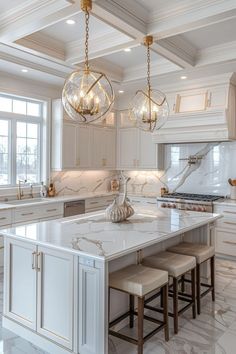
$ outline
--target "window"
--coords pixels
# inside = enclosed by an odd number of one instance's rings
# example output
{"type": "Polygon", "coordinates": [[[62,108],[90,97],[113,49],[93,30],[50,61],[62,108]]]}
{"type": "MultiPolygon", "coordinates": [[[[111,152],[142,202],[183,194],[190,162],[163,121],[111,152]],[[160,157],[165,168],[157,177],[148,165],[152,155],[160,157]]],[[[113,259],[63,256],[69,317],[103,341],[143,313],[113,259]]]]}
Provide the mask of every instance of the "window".
{"type": "Polygon", "coordinates": [[[37,183],[41,181],[41,158],[43,122],[43,102],[14,96],[8,96],[0,94],[0,185],[4,186],[17,184],[19,180],[27,180],[28,182],[37,183]]]}

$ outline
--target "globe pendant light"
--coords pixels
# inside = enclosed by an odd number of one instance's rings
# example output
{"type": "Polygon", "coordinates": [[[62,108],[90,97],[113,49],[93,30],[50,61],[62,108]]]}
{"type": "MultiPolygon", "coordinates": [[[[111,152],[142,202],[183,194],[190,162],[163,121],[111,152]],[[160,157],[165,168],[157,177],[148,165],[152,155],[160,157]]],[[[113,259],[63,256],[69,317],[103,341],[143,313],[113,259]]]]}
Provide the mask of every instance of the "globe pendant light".
{"type": "Polygon", "coordinates": [[[147,48],[147,90],[137,90],[136,94],[131,103],[130,118],[136,122],[137,127],[143,130],[152,132],[161,128],[165,123],[168,117],[169,113],[169,109],[165,94],[160,91],[151,88],[150,75],[150,47],[153,42],[153,36],[146,36],[144,40],[144,44],[147,48]]]}
{"type": "Polygon", "coordinates": [[[92,7],[92,0],[81,0],[81,8],[85,15],[86,30],[85,47],[85,60],[84,69],[75,71],[66,79],[62,94],[62,100],[65,110],[70,118],[81,123],[90,123],[98,120],[104,116],[112,107],[114,100],[114,93],[110,82],[104,73],[96,71],[90,70],[89,65],[88,52],[89,30],[89,18],[92,7]]]}

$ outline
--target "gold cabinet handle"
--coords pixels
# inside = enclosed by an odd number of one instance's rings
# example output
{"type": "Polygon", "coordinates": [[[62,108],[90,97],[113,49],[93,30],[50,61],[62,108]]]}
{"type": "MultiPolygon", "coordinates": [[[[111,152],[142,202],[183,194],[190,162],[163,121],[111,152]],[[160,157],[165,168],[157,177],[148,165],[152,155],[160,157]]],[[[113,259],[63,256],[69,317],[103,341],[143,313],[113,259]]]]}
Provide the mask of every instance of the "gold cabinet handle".
{"type": "Polygon", "coordinates": [[[55,208],[53,209],[48,209],[45,211],[50,212],[57,211],[57,209],[55,208]]]}
{"type": "Polygon", "coordinates": [[[32,254],[32,269],[35,270],[36,268],[36,256],[37,252],[34,251],[32,254]]]}
{"type": "Polygon", "coordinates": [[[226,221],[223,223],[231,225],[236,225],[236,222],[226,222],[226,221]]]}
{"type": "Polygon", "coordinates": [[[41,271],[42,265],[42,252],[38,252],[37,255],[37,271],[41,271]]]}
{"type": "Polygon", "coordinates": [[[236,247],[236,242],[230,241],[223,241],[223,243],[230,244],[231,245],[235,245],[236,247]]]}
{"type": "Polygon", "coordinates": [[[24,216],[33,215],[35,213],[31,212],[28,212],[30,213],[23,213],[20,215],[24,216]]]}
{"type": "Polygon", "coordinates": [[[4,217],[1,217],[0,220],[6,220],[8,218],[4,217]]]}

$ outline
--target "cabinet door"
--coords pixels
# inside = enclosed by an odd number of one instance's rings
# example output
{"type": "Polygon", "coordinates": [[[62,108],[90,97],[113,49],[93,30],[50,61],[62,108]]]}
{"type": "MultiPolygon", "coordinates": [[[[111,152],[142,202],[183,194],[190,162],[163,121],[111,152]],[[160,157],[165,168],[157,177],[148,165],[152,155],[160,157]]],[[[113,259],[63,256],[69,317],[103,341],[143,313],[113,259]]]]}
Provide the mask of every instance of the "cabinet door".
{"type": "Polygon", "coordinates": [[[140,130],[139,133],[139,143],[138,141],[139,148],[139,152],[138,167],[141,168],[152,168],[156,169],[157,167],[157,144],[154,143],[152,139],[152,134],[149,132],[144,131],[140,130]]]}
{"type": "Polygon", "coordinates": [[[5,254],[5,268],[6,266],[5,288],[4,311],[6,316],[11,318],[21,324],[34,330],[36,329],[36,272],[34,264],[36,247],[26,242],[21,242],[17,240],[10,239],[6,239],[5,246],[6,247],[5,254]]]}
{"type": "Polygon", "coordinates": [[[138,132],[136,128],[125,128],[119,130],[118,137],[119,141],[118,142],[118,154],[119,168],[124,169],[133,169],[138,168],[137,163],[138,151],[138,146],[137,142],[138,136],[138,132]]]}
{"type": "Polygon", "coordinates": [[[76,152],[77,150],[76,163],[76,167],[79,168],[89,168],[91,164],[90,159],[90,154],[91,142],[90,131],[91,131],[90,127],[84,126],[78,126],[76,130],[76,139],[77,145],[76,152]]]}
{"type": "Polygon", "coordinates": [[[236,257],[236,245],[235,234],[235,230],[227,229],[216,228],[215,231],[215,244],[216,252],[230,256],[232,256],[236,257]]]}
{"type": "Polygon", "coordinates": [[[106,169],[107,168],[111,168],[115,166],[115,130],[103,128],[99,128],[95,127],[97,128],[93,128],[93,156],[92,163],[93,167],[106,169]]]}
{"type": "Polygon", "coordinates": [[[38,247],[38,285],[37,289],[38,293],[37,300],[37,332],[50,339],[55,341],[68,349],[72,349],[73,313],[73,257],[72,255],[56,251],[43,247],[38,247]]]}
{"type": "Polygon", "coordinates": [[[63,160],[62,167],[65,169],[73,168],[72,169],[76,168],[76,161],[77,157],[76,152],[77,148],[76,141],[76,126],[71,124],[64,124],[63,129],[63,160]]]}

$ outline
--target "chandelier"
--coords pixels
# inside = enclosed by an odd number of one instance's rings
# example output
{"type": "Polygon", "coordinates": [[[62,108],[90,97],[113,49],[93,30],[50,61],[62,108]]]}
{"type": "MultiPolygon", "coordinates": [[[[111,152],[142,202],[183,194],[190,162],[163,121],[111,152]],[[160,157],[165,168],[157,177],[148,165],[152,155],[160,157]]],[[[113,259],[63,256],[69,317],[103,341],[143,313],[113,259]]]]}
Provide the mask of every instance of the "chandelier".
{"type": "Polygon", "coordinates": [[[150,74],[150,47],[153,42],[153,36],[146,36],[144,39],[144,44],[147,48],[147,90],[137,90],[136,94],[131,103],[130,118],[136,122],[137,127],[143,130],[152,132],[161,128],[165,123],[168,117],[169,113],[169,107],[166,98],[165,94],[158,90],[152,89],[151,85],[150,74]]]}
{"type": "Polygon", "coordinates": [[[92,0],[81,0],[81,9],[85,14],[86,35],[85,38],[85,61],[84,68],[73,72],[66,80],[64,86],[62,94],[62,100],[65,110],[70,118],[81,123],[90,123],[103,117],[112,107],[114,100],[114,93],[110,82],[104,73],[92,70],[89,67],[89,52],[88,48],[89,38],[89,22],[90,12],[92,9],[92,0]]]}

